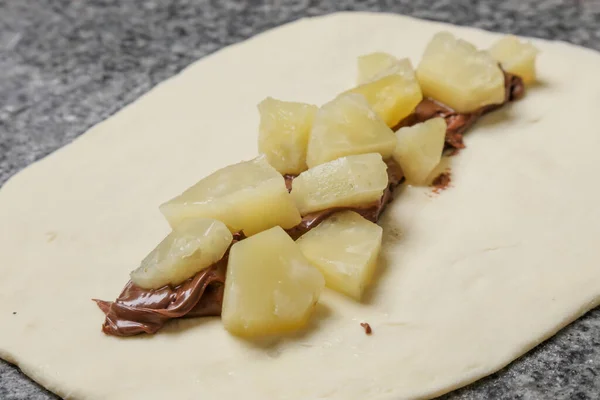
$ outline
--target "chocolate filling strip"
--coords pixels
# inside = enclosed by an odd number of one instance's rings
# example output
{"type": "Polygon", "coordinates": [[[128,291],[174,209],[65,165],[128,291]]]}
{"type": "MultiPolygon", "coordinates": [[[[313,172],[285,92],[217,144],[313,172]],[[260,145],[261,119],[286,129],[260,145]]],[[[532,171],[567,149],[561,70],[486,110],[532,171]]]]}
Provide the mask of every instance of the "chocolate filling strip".
{"type": "MultiPolygon", "coordinates": [[[[94,300],[106,317],[101,330],[107,334],[117,336],[131,336],[142,333],[155,334],[169,319],[180,318],[216,316],[221,315],[225,278],[229,249],[221,260],[199,272],[179,285],[174,287],[167,285],[157,289],[143,289],[129,281],[115,302],[94,300]]],[[[333,208],[309,214],[303,217],[300,223],[287,231],[292,238],[296,239],[317,225],[329,216],[338,211],[352,209],[375,223],[388,203],[392,200],[393,190],[405,179],[398,164],[392,160],[387,162],[389,183],[379,201],[361,208],[333,208]]],[[[245,238],[242,232],[234,234],[233,244],[245,238]]],[[[292,177],[286,177],[286,182],[291,186],[292,177]]]]}
{"type": "Polygon", "coordinates": [[[446,120],[447,128],[445,140],[446,143],[445,148],[461,149],[465,147],[463,140],[463,135],[481,116],[497,109],[509,102],[517,100],[523,97],[525,92],[525,88],[521,78],[510,73],[504,72],[505,82],[505,99],[503,103],[493,105],[485,106],[471,113],[458,113],[449,107],[430,98],[423,99],[417,106],[414,112],[393,128],[394,132],[403,127],[411,126],[435,117],[442,117],[446,120]]]}
{"type": "MultiPolygon", "coordinates": [[[[142,333],[154,334],[170,319],[185,317],[195,317],[220,316],[222,304],[226,269],[227,265],[230,246],[221,260],[199,272],[179,285],[172,287],[168,285],[158,289],[143,289],[129,281],[115,302],[93,299],[106,316],[102,329],[104,333],[117,336],[131,336],[142,333]]],[[[241,232],[233,235],[232,245],[246,237],[241,232]]]]}
{"type": "MultiPolygon", "coordinates": [[[[178,286],[172,287],[168,285],[158,289],[142,289],[129,281],[115,302],[94,300],[106,317],[102,329],[104,333],[116,336],[131,336],[143,333],[154,334],[170,319],[213,316],[220,316],[221,312],[229,249],[220,261],[204,269],[178,286]]],[[[394,127],[394,131],[402,127],[411,126],[435,117],[443,117],[447,124],[445,149],[464,149],[463,135],[481,116],[499,108],[505,104],[523,97],[525,89],[522,79],[515,75],[505,72],[505,101],[501,104],[486,106],[470,113],[460,113],[430,98],[423,99],[414,112],[394,127]]],[[[385,207],[392,201],[394,190],[405,180],[400,166],[392,160],[388,160],[388,185],[379,201],[359,208],[331,208],[303,216],[301,223],[286,231],[295,240],[335,212],[349,209],[357,212],[370,221],[377,222],[385,207]]],[[[284,175],[286,185],[291,192],[294,176],[284,175]]],[[[245,238],[242,232],[234,234],[233,244],[245,238]]]]}

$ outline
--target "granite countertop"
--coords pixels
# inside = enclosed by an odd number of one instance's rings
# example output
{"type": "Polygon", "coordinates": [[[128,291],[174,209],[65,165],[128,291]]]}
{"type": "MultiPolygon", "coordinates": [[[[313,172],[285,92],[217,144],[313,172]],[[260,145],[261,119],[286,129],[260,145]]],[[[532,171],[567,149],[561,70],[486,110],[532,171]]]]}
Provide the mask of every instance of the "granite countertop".
{"type": "MultiPolygon", "coordinates": [[[[31,0],[0,0],[0,186],[16,172],[60,147],[198,58],[270,28],[301,17],[319,15],[340,10],[387,11],[503,32],[562,40],[600,50],[600,0],[428,0],[376,1],[342,0],[338,1],[280,0],[266,1],[120,0],[49,0],[42,2],[31,0]]],[[[596,309],[505,369],[468,387],[443,397],[447,400],[506,399],[600,399],[600,309],[596,309]]],[[[29,380],[14,367],[0,360],[0,399],[56,399],[52,395],[29,380]]]]}

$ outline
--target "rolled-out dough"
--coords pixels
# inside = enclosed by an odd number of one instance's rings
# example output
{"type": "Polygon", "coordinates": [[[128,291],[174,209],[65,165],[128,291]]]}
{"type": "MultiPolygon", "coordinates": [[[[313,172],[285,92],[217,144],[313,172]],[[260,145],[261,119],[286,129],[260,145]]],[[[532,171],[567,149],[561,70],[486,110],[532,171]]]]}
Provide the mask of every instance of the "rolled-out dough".
{"type": "Polygon", "coordinates": [[[156,335],[120,339],[100,333],[103,315],[90,298],[114,299],[128,279],[128,274],[169,230],[156,207],[219,167],[255,156],[258,120],[256,104],[266,96],[321,104],[354,84],[356,56],[382,50],[417,62],[428,40],[438,30],[447,30],[484,48],[498,38],[497,34],[392,15],[354,13],[297,21],[223,50],[196,63],[63,148],[15,176],[0,190],[0,357],[18,365],[28,376],[64,398],[89,399],[341,399],[402,399],[431,397],[455,389],[499,369],[600,303],[600,190],[596,182],[599,135],[596,115],[600,107],[600,54],[566,44],[534,40],[541,51],[538,61],[539,81],[522,100],[486,117],[469,132],[466,149],[451,159],[452,187],[437,196],[422,188],[404,188],[384,216],[384,249],[378,275],[366,302],[361,305],[327,290],[309,329],[296,336],[266,343],[248,343],[228,335],[217,318],[175,321],[156,335]],[[366,320],[374,332],[368,337],[359,324],[366,320]]]}

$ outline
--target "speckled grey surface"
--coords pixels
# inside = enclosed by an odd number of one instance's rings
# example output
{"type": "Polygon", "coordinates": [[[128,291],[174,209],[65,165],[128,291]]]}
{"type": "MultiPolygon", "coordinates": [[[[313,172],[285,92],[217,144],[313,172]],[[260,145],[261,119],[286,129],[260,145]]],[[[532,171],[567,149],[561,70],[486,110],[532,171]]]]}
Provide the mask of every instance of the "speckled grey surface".
{"type": "MultiPolygon", "coordinates": [[[[326,2],[310,1],[189,1],[31,0],[0,0],[0,184],[21,169],[63,145],[193,61],[220,48],[275,26],[305,16],[319,15],[339,10],[364,10],[396,12],[419,17],[479,27],[486,29],[567,41],[600,50],[600,0],[558,0],[462,1],[440,0],[368,1],[351,0],[326,2]]],[[[443,397],[447,400],[504,399],[600,399],[600,309],[596,309],[502,371],[475,384],[443,397]]],[[[15,368],[0,361],[0,399],[52,399],[56,398],[30,381],[15,368]]]]}

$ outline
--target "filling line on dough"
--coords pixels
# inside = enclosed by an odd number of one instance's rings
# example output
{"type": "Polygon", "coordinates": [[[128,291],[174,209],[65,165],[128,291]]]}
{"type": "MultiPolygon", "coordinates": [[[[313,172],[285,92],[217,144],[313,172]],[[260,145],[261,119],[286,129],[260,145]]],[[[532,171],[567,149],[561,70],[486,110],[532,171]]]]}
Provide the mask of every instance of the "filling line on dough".
{"type": "MultiPolygon", "coordinates": [[[[170,319],[212,316],[220,316],[221,312],[226,269],[229,249],[220,261],[201,271],[178,286],[172,287],[168,285],[158,289],[142,289],[129,281],[117,299],[113,302],[94,299],[98,306],[106,316],[102,329],[105,334],[117,336],[131,336],[143,333],[154,334],[170,319]]],[[[445,141],[445,149],[455,153],[464,147],[463,134],[482,116],[524,96],[525,88],[522,78],[504,71],[505,81],[505,98],[503,103],[487,106],[470,113],[458,113],[449,107],[430,98],[423,99],[413,113],[399,123],[393,130],[419,123],[435,117],[442,117],[446,120],[447,126],[445,141]]],[[[377,222],[386,207],[393,199],[393,191],[405,180],[400,166],[391,159],[386,161],[388,168],[388,185],[379,201],[360,208],[350,208],[372,222],[377,222]]],[[[304,215],[301,223],[287,231],[292,238],[296,239],[317,225],[332,214],[349,208],[332,208],[304,215]]],[[[294,176],[285,174],[286,185],[291,192],[294,176]]],[[[244,233],[235,233],[232,244],[245,238],[244,233]]]]}
{"type": "Polygon", "coordinates": [[[424,98],[417,106],[413,113],[401,121],[393,128],[394,132],[403,127],[411,126],[435,117],[442,117],[446,120],[447,126],[445,141],[445,149],[459,150],[465,147],[463,140],[464,133],[482,116],[501,107],[508,102],[519,100],[525,95],[525,87],[521,78],[515,75],[503,71],[505,79],[505,96],[504,103],[491,105],[483,107],[471,113],[459,113],[447,106],[431,98],[424,98]]]}
{"type": "Polygon", "coordinates": [[[93,299],[106,317],[101,330],[107,334],[117,336],[131,336],[143,333],[154,334],[170,319],[186,317],[220,316],[224,289],[225,275],[230,248],[235,243],[245,238],[244,232],[234,233],[232,243],[221,260],[199,272],[179,285],[172,287],[168,285],[158,289],[142,289],[131,281],[128,282],[115,302],[93,299]]]}

